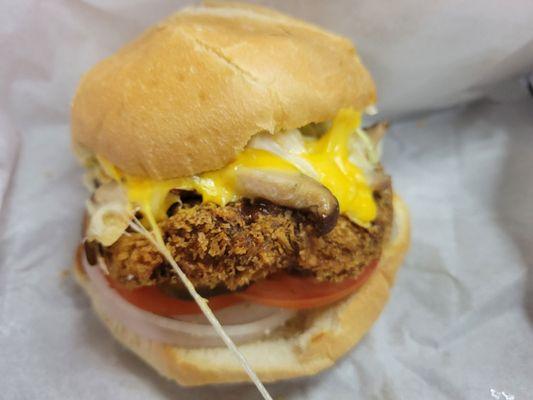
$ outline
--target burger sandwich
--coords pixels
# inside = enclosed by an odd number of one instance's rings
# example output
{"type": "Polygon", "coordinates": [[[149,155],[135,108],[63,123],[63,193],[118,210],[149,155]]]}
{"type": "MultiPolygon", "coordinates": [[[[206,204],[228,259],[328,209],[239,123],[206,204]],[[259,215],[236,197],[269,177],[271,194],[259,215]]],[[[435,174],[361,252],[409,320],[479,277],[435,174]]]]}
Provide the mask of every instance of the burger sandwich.
{"type": "Polygon", "coordinates": [[[381,141],[387,125],[362,126],[362,116],[375,112],[375,84],[348,40],[301,21],[262,7],[232,3],[207,3],[170,16],[92,68],[81,80],[72,107],[72,146],[86,169],[85,182],[91,191],[74,275],[112,335],[163,375],[186,386],[253,380],[265,398],[269,398],[262,383],[314,374],[330,366],[360,340],[382,311],[409,242],[409,217],[380,162],[381,141]]]}

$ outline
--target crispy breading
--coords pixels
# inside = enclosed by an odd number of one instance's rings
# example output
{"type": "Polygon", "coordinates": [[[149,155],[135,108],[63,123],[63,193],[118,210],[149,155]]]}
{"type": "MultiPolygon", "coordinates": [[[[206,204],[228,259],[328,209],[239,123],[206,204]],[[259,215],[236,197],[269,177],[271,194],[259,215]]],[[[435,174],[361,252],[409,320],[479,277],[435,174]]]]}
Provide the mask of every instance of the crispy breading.
{"type": "MultiPolygon", "coordinates": [[[[224,288],[235,290],[281,270],[314,275],[318,280],[339,281],[346,277],[356,276],[363,267],[379,257],[389,232],[392,219],[392,190],[388,187],[375,194],[378,207],[378,216],[367,230],[353,223],[346,217],[340,216],[335,227],[327,234],[319,236],[303,213],[266,203],[254,203],[244,200],[221,207],[211,203],[196,204],[176,209],[174,214],[159,224],[166,244],[174,258],[196,287],[203,289],[224,288]]],[[[181,286],[179,279],[146,238],[136,233],[128,233],[104,251],[111,278],[131,288],[153,285],[172,285],[181,286]]]]}
{"type": "Polygon", "coordinates": [[[355,276],[364,267],[380,257],[384,241],[389,235],[393,218],[392,201],[392,191],[388,188],[374,194],[379,209],[377,217],[367,229],[353,223],[347,218],[339,218],[335,227],[329,234],[322,236],[315,236],[311,226],[305,226],[301,231],[299,237],[300,248],[297,269],[313,276],[321,281],[340,281],[348,277],[355,276]]]}

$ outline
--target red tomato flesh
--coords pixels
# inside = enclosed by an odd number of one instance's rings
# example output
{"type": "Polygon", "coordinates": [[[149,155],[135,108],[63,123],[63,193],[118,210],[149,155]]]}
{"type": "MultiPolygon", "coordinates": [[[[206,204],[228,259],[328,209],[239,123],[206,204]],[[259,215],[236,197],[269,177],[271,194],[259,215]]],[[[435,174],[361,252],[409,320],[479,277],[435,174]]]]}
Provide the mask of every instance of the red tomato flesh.
{"type": "Polygon", "coordinates": [[[324,306],[337,301],[353,293],[361,287],[368,279],[377,266],[378,262],[374,261],[369,265],[355,279],[347,279],[341,282],[336,283],[326,282],[319,282],[309,277],[302,277],[281,273],[255,283],[244,291],[235,295],[249,301],[269,306],[279,307],[293,309],[306,309],[324,306]]]}
{"type": "MultiPolygon", "coordinates": [[[[110,285],[126,300],[132,304],[146,311],[163,316],[171,316],[187,314],[200,314],[201,310],[193,300],[183,300],[172,297],[166,294],[156,287],[143,287],[131,290],[123,287],[110,281],[110,285]]],[[[213,311],[233,305],[243,301],[234,295],[218,295],[208,299],[208,305],[213,311]]]]}
{"type": "MultiPolygon", "coordinates": [[[[344,298],[358,290],[368,279],[379,263],[375,261],[369,265],[355,278],[336,283],[316,281],[312,278],[279,273],[253,284],[242,292],[226,295],[219,295],[209,298],[209,307],[213,310],[218,310],[245,301],[276,307],[300,310],[324,306],[335,302],[344,298]]],[[[131,290],[108,280],[111,286],[127,301],[144,310],[163,316],[169,316],[202,313],[194,301],[182,300],[169,296],[156,287],[144,287],[131,290]]]]}

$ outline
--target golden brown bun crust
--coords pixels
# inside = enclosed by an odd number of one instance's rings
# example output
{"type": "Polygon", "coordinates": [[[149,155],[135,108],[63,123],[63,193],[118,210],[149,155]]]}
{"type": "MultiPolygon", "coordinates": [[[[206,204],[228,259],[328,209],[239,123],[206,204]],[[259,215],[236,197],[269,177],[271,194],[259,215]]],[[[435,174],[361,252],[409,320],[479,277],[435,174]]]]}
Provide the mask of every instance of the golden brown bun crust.
{"type": "MultiPolygon", "coordinates": [[[[335,361],[357,343],[370,328],[382,310],[388,298],[390,289],[394,282],[396,272],[402,262],[409,245],[410,237],[409,216],[405,205],[398,197],[394,199],[395,220],[395,232],[387,247],[376,271],[356,294],[328,308],[313,311],[306,317],[307,327],[295,333],[289,333],[284,337],[279,336],[245,344],[239,347],[263,382],[269,382],[314,374],[333,365],[335,361]]],[[[117,340],[136,354],[164,376],[186,386],[248,381],[247,376],[231,352],[226,347],[187,349],[166,345],[142,338],[117,321],[107,317],[88,281],[79,266],[74,270],[78,282],[88,294],[98,315],[117,340]]]]}
{"type": "Polygon", "coordinates": [[[273,132],[301,127],[309,123],[332,119],[340,108],[349,107],[360,109],[375,103],[375,87],[369,73],[361,63],[352,44],[348,40],[274,11],[257,6],[211,2],[204,6],[186,9],[169,17],[144,33],[140,37],[94,67],[82,78],[72,105],[72,133],[74,147],[103,156],[127,173],[161,179],[189,175],[220,168],[232,161],[254,134],[260,131],[273,132]]]}

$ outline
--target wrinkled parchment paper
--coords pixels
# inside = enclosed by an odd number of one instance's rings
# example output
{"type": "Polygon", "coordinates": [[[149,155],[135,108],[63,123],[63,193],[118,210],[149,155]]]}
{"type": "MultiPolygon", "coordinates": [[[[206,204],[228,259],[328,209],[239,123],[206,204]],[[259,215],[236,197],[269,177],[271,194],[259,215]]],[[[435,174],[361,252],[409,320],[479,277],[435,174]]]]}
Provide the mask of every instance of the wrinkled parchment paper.
{"type": "MultiPolygon", "coordinates": [[[[337,365],[316,377],[267,386],[276,399],[493,399],[533,399],[533,99],[528,95],[525,77],[533,68],[533,7],[525,1],[404,1],[391,3],[371,0],[326,2],[281,0],[267,2],[301,17],[320,23],[355,40],[379,87],[381,116],[394,118],[383,160],[397,187],[411,207],[413,223],[412,248],[384,314],[360,345],[337,365]],[[431,114],[419,114],[478,98],[482,100],[431,114]]],[[[68,105],[82,72],[147,26],[184,4],[180,1],[24,0],[0,3],[0,399],[259,399],[254,388],[246,385],[184,390],[160,377],[113,341],[92,313],[87,300],[75,286],[68,272],[80,233],[80,223],[86,193],[81,184],[82,171],[69,151],[68,105]]]]}

